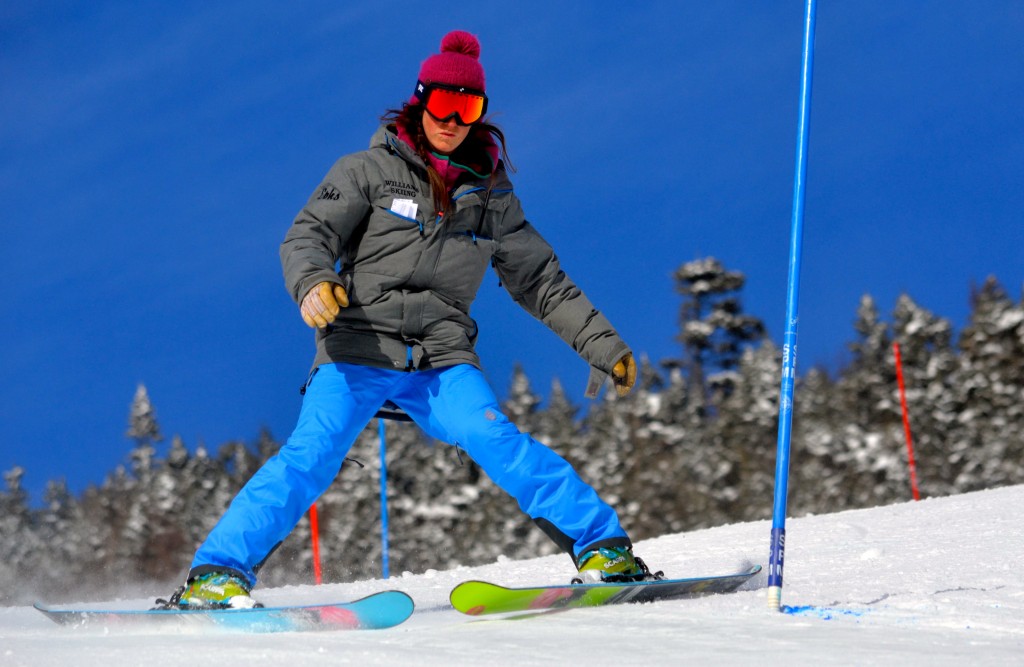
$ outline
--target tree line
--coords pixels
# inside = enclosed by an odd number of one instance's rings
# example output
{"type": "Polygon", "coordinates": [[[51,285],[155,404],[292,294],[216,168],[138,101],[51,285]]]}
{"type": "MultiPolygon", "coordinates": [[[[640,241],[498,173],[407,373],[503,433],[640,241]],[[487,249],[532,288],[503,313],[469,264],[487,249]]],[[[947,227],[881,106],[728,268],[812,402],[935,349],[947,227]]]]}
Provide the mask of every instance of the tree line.
{"type": "MultiPolygon", "coordinates": [[[[607,395],[583,414],[555,380],[545,403],[520,368],[515,373],[503,408],[514,422],[568,459],[617,511],[634,540],[729,523],[770,518],[772,506],[781,355],[758,319],[744,312],[740,298],[745,276],[710,258],[684,263],[673,275],[680,298],[678,358],[642,362],[637,388],[625,399],[607,395]]],[[[873,299],[864,295],[854,318],[849,361],[835,372],[813,367],[797,380],[788,504],[792,517],[910,500],[906,449],[892,344],[900,342],[921,495],[940,496],[1024,482],[1024,303],[1014,302],[994,277],[972,291],[970,319],[958,336],[950,322],[901,295],[889,321],[883,320],[873,299]]],[[[255,443],[227,442],[212,450],[200,445],[190,450],[178,435],[166,443],[144,386],[131,403],[128,436],[134,442],[124,464],[76,498],[60,479],[48,483],[41,508],[33,509],[21,484],[22,468],[6,471],[0,501],[0,604],[17,604],[39,599],[96,599],[127,594],[166,594],[181,581],[195,550],[240,487],[281,445],[265,430],[255,443]]],[[[412,424],[388,420],[386,457],[391,574],[553,554],[558,550],[465,455],[453,447],[430,441],[412,424]]],[[[327,583],[381,576],[379,429],[375,420],[361,433],[332,487],[318,500],[321,552],[327,583]]],[[[268,561],[260,577],[265,586],[313,581],[309,523],[304,520],[268,561]]]]}

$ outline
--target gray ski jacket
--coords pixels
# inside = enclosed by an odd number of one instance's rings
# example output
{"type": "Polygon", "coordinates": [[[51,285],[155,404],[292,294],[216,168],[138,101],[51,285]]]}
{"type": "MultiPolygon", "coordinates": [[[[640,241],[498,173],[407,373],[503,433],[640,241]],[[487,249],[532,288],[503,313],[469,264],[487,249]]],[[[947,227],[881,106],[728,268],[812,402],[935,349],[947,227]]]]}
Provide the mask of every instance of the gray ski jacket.
{"type": "Polygon", "coordinates": [[[474,349],[478,331],[469,310],[490,263],[513,300],[563,338],[592,368],[586,395],[593,397],[616,362],[630,351],[607,320],[561,269],[554,251],[527,220],[501,162],[492,177],[472,178],[456,185],[448,212],[435,212],[424,162],[391,128],[382,126],[373,136],[368,150],[345,156],[332,167],[293,222],[279,250],[287,289],[298,304],[310,288],[323,281],[342,284],[351,302],[326,329],[317,331],[314,367],[335,361],[412,371],[466,363],[481,367],[474,349]]]}

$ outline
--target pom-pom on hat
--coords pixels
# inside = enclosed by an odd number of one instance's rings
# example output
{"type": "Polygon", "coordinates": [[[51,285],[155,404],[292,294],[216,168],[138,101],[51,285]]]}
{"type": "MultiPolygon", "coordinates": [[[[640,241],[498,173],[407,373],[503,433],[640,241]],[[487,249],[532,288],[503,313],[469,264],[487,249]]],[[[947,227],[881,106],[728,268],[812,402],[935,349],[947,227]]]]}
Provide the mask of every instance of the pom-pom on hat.
{"type": "Polygon", "coordinates": [[[424,84],[436,83],[485,91],[485,74],[479,60],[481,50],[479,40],[473,35],[465,31],[457,30],[448,33],[441,39],[441,52],[427,58],[422,64],[418,79],[424,84]]]}

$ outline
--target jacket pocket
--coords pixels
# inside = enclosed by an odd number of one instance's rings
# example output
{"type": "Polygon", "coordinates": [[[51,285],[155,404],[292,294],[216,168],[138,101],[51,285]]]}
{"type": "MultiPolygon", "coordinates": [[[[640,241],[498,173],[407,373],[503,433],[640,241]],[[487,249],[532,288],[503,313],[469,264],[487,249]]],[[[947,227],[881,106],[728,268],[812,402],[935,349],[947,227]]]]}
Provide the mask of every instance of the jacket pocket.
{"type": "Polygon", "coordinates": [[[400,214],[388,209],[381,209],[387,215],[391,217],[417,227],[421,235],[425,233],[425,226],[422,220],[419,219],[419,213],[415,218],[400,214]]]}

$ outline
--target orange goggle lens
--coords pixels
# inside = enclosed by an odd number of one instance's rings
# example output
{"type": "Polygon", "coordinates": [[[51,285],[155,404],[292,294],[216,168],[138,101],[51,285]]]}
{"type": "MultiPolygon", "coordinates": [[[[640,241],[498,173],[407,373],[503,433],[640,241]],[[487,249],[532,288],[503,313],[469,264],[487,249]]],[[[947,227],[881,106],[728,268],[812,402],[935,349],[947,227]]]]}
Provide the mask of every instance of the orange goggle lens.
{"type": "Polygon", "coordinates": [[[479,121],[485,113],[487,104],[487,97],[482,93],[461,88],[445,87],[434,85],[425,87],[420,84],[417,88],[417,96],[422,100],[427,111],[438,121],[446,121],[454,117],[457,123],[461,125],[470,125],[479,121]]]}

